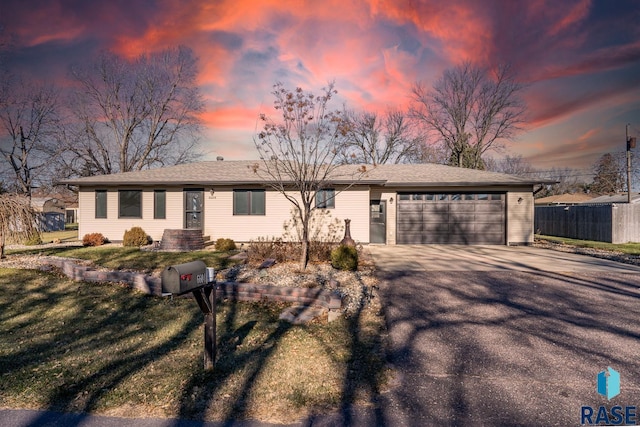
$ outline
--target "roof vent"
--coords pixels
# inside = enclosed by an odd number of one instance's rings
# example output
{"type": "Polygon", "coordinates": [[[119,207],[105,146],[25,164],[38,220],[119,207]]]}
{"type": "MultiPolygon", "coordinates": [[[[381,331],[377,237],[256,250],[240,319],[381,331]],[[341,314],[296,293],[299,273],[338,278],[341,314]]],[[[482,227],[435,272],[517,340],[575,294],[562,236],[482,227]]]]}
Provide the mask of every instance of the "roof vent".
{"type": "Polygon", "coordinates": [[[218,161],[222,161],[225,159],[221,156],[217,156],[216,159],[218,161]]]}

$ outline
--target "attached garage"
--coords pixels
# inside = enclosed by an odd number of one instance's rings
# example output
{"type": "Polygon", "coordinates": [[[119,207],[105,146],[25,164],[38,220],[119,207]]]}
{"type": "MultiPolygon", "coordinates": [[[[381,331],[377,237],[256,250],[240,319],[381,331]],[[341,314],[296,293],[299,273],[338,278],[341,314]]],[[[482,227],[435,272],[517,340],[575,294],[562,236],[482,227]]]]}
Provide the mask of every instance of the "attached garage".
{"type": "Polygon", "coordinates": [[[397,243],[402,244],[490,244],[501,245],[506,243],[506,220],[505,193],[443,193],[421,192],[419,193],[399,193],[397,211],[397,243]]]}

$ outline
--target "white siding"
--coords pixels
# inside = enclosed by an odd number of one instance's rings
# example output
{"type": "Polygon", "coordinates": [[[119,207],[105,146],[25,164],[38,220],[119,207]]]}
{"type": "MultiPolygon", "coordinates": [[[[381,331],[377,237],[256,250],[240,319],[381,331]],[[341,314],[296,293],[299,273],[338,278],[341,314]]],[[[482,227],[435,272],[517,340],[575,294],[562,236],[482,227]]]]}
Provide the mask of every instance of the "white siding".
{"type": "Polygon", "coordinates": [[[507,244],[528,244],[533,243],[534,235],[534,200],[532,191],[511,191],[507,193],[507,244]]]}
{"type": "MultiPolygon", "coordinates": [[[[261,237],[288,237],[284,227],[292,224],[293,206],[284,196],[277,192],[268,190],[265,193],[265,215],[233,215],[233,190],[229,188],[215,188],[213,197],[207,192],[205,196],[205,235],[209,235],[213,241],[219,238],[230,238],[236,241],[245,242],[261,237]]],[[[339,239],[343,239],[344,219],[351,219],[351,237],[358,242],[366,243],[369,239],[369,222],[368,215],[369,193],[368,188],[353,188],[336,194],[335,208],[322,211],[328,214],[322,217],[318,216],[316,222],[325,226],[337,219],[340,228],[339,239]]],[[[295,195],[295,191],[289,194],[295,195]]]]}
{"type": "Polygon", "coordinates": [[[152,188],[131,187],[126,189],[143,189],[142,208],[142,218],[118,218],[118,189],[107,189],[107,219],[95,218],[95,190],[100,188],[82,188],[79,193],[79,238],[89,233],[101,233],[111,241],[121,241],[125,231],[135,226],[142,227],[146,233],[156,240],[160,240],[165,229],[178,229],[183,228],[183,195],[182,188],[166,188],[166,219],[154,219],[154,189],[164,189],[156,187],[152,188]]]}

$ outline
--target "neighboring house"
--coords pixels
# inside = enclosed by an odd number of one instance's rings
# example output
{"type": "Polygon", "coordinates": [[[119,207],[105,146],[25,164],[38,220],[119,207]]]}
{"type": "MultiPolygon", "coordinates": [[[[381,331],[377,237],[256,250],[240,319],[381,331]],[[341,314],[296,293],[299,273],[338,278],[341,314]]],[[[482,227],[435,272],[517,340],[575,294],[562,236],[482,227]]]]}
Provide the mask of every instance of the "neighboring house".
{"type": "MultiPolygon", "coordinates": [[[[620,193],[600,196],[581,203],[582,204],[601,204],[624,203],[628,203],[628,195],[625,191],[624,193],[620,193]]],[[[631,192],[631,203],[634,204],[640,202],[640,193],[631,192]]]]}
{"type": "Polygon", "coordinates": [[[61,200],[54,197],[40,196],[34,195],[31,199],[32,208],[41,214],[39,223],[41,231],[47,232],[56,231],[60,231],[65,229],[65,203],[61,200]]]}
{"type": "Polygon", "coordinates": [[[564,205],[562,206],[571,205],[576,205],[584,202],[588,202],[594,197],[584,193],[564,193],[566,194],[548,196],[543,198],[535,199],[535,206],[543,206],[564,205]]]}
{"type": "MultiPolygon", "coordinates": [[[[411,244],[446,243],[473,244],[528,244],[533,242],[534,186],[540,182],[504,174],[432,164],[372,165],[354,185],[348,186],[349,179],[339,178],[328,188],[319,193],[316,202],[328,215],[321,216],[323,223],[351,218],[351,236],[360,243],[411,244]]],[[[280,237],[292,218],[292,205],[279,193],[271,189],[252,168],[259,161],[209,161],[148,170],[67,180],[63,183],[79,186],[79,236],[98,231],[112,241],[121,241],[126,230],[139,225],[155,240],[161,239],[165,229],[200,229],[213,240],[223,237],[244,243],[262,237],[280,237]]],[[[339,168],[342,176],[352,176],[357,167],[352,165],[339,168]]]]}

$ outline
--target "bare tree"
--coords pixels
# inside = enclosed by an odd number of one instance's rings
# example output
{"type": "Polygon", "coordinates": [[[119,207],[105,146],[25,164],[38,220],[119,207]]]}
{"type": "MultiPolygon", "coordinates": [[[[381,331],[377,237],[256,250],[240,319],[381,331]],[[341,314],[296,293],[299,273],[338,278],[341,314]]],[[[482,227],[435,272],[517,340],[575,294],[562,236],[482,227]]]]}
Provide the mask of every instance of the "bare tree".
{"type": "Polygon", "coordinates": [[[586,174],[579,170],[567,167],[563,168],[554,167],[546,171],[535,171],[531,176],[546,180],[558,181],[552,185],[548,185],[541,191],[535,195],[540,198],[555,195],[579,193],[587,192],[588,187],[587,178],[592,174],[586,174]]]}
{"type": "Polygon", "coordinates": [[[38,235],[37,220],[37,214],[32,207],[29,198],[23,195],[11,194],[0,194],[0,258],[5,258],[5,246],[7,242],[17,242],[21,240],[25,240],[38,235]]]}
{"type": "Polygon", "coordinates": [[[424,141],[424,137],[416,132],[415,123],[409,120],[405,113],[399,110],[387,110],[381,117],[377,113],[348,111],[344,113],[346,136],[340,144],[338,161],[343,164],[369,164],[374,165],[389,163],[410,163],[420,161],[424,141]]]}
{"type": "Polygon", "coordinates": [[[77,68],[72,71],[72,76],[78,85],[73,96],[72,119],[63,136],[67,153],[63,159],[68,175],[87,175],[134,171],[162,165],[183,163],[194,159],[200,122],[198,116],[204,105],[196,82],[197,60],[190,49],[182,46],[157,53],[143,55],[133,61],[128,61],[110,53],[103,53],[96,62],[87,68],[77,68]]]}
{"type": "Polygon", "coordinates": [[[594,166],[595,175],[590,188],[592,192],[599,194],[613,194],[623,191],[626,187],[626,159],[624,155],[615,157],[617,156],[607,153],[600,157],[594,166]]]}
{"type": "Polygon", "coordinates": [[[485,158],[485,166],[486,170],[520,176],[531,177],[535,172],[535,170],[531,164],[520,155],[508,155],[502,158],[498,159],[491,157],[485,158]]]}
{"type": "Polygon", "coordinates": [[[278,82],[274,87],[274,106],[283,116],[276,121],[263,114],[259,115],[264,127],[253,140],[262,162],[253,166],[254,172],[265,179],[269,186],[283,195],[293,206],[301,232],[302,251],[300,260],[302,268],[306,268],[309,258],[310,222],[312,214],[316,208],[315,200],[319,191],[330,189],[337,181],[349,185],[356,180],[363,169],[351,168],[337,165],[336,159],[338,142],[346,135],[345,122],[342,112],[329,110],[329,103],[337,92],[333,83],[322,89],[322,95],[316,96],[299,88],[291,91],[278,82]],[[343,172],[348,169],[353,172],[343,172]]]}
{"type": "Polygon", "coordinates": [[[44,178],[47,170],[59,153],[59,146],[56,141],[57,132],[59,121],[58,116],[59,110],[58,93],[51,87],[44,84],[28,84],[21,80],[7,78],[0,88],[0,152],[13,176],[16,189],[21,193],[30,196],[36,180],[44,178]]]}
{"type": "Polygon", "coordinates": [[[412,91],[413,105],[411,110],[412,116],[434,136],[436,141],[444,144],[449,152],[449,165],[479,169],[484,169],[483,155],[489,150],[496,147],[496,141],[511,138],[516,134],[523,119],[525,107],[519,95],[523,86],[514,79],[508,66],[502,66],[491,72],[467,62],[461,65],[445,71],[443,75],[433,86],[431,90],[427,89],[424,84],[419,82],[414,85],[412,91]]]}

